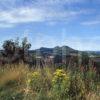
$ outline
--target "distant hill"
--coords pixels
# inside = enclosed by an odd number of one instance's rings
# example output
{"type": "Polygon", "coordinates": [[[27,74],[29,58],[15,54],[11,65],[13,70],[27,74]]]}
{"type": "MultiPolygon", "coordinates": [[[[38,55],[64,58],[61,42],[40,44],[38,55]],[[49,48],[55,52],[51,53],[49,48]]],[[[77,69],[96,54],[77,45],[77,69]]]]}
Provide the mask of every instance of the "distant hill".
{"type": "Polygon", "coordinates": [[[34,53],[38,56],[42,56],[53,55],[69,55],[71,53],[77,53],[78,51],[71,48],[67,46],[63,46],[61,47],[57,46],[53,48],[49,48],[41,47],[40,49],[32,50],[31,49],[30,53],[34,53]]]}
{"type": "MultiPolygon", "coordinates": [[[[68,54],[72,53],[85,52],[89,54],[89,55],[100,56],[100,51],[79,51],[72,48],[68,46],[63,46],[59,47],[61,46],[57,46],[53,48],[51,48],[41,47],[41,48],[34,50],[29,50],[30,55],[34,54],[38,56],[45,56],[52,55],[50,56],[55,55],[61,55],[59,56],[66,55],[70,55],[68,54]]],[[[4,50],[0,50],[0,54],[1,56],[1,52],[4,50]]]]}

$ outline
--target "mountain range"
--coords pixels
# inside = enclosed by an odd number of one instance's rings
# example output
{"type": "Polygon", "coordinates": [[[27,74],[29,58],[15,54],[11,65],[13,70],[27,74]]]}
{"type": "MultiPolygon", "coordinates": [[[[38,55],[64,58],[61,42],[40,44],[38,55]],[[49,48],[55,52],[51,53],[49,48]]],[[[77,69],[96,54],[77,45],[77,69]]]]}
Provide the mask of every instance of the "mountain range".
{"type": "MultiPolygon", "coordinates": [[[[82,51],[76,50],[68,46],[63,46],[59,47],[61,46],[57,46],[53,48],[42,47],[38,49],[33,50],[29,50],[29,52],[31,55],[34,54],[38,56],[46,56],[50,55],[48,56],[57,55],[61,55],[59,56],[64,55],[68,55],[72,53],[77,54],[79,52],[85,52],[89,54],[89,55],[93,55],[100,56],[100,51],[82,51]]],[[[3,50],[0,50],[1,53],[3,50]]]]}
{"type": "Polygon", "coordinates": [[[76,54],[80,52],[82,53],[83,52],[88,53],[90,55],[94,55],[98,56],[99,55],[100,57],[100,51],[82,51],[76,50],[68,46],[63,46],[59,47],[61,46],[57,46],[53,48],[51,48],[41,47],[41,48],[33,50],[30,50],[30,54],[34,54],[33,53],[37,55],[38,56],[46,56],[50,55],[48,56],[52,55],[50,56],[55,55],[61,55],[59,56],[64,55],[68,55],[72,53],[76,54]]]}

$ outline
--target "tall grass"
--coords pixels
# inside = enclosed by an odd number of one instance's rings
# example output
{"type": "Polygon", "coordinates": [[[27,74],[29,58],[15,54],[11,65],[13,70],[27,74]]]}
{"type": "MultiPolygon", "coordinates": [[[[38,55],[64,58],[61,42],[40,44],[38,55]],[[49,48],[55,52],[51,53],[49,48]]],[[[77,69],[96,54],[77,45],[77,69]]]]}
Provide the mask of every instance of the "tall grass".
{"type": "Polygon", "coordinates": [[[64,70],[63,68],[59,69],[57,69],[46,67],[41,69],[39,68],[29,68],[29,66],[28,65],[20,64],[18,65],[9,65],[1,66],[0,69],[0,100],[100,100],[100,82],[99,78],[97,78],[96,72],[95,70],[91,68],[87,71],[83,71],[85,70],[82,68],[77,68],[74,72],[70,70],[64,70]]]}

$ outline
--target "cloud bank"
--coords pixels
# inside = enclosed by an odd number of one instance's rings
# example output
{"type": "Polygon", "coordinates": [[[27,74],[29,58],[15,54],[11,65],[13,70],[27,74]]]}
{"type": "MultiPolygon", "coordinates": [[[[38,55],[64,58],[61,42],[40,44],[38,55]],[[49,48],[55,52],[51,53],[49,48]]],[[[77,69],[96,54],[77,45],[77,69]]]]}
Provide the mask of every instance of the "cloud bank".
{"type": "Polygon", "coordinates": [[[0,27],[12,27],[17,25],[21,23],[38,22],[49,21],[53,22],[58,21],[58,22],[60,21],[69,22],[67,21],[72,20],[78,18],[83,15],[87,15],[87,9],[81,9],[75,10],[71,8],[73,8],[73,4],[82,3],[83,3],[87,0],[0,0],[0,27]]]}

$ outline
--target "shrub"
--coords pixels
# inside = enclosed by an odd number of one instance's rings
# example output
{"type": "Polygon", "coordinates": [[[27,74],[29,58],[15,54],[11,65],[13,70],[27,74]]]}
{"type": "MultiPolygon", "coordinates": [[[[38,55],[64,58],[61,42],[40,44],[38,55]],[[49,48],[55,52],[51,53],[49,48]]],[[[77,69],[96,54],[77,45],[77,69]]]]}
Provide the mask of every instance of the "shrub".
{"type": "Polygon", "coordinates": [[[71,79],[70,87],[69,92],[70,98],[73,100],[83,100],[86,98],[84,98],[86,90],[85,92],[85,86],[84,82],[81,77],[79,73],[78,75],[77,73],[73,75],[71,79]]]}
{"type": "Polygon", "coordinates": [[[53,98],[54,98],[58,100],[66,100],[68,98],[69,84],[70,86],[69,76],[70,75],[66,74],[64,70],[57,69],[54,74],[54,76],[52,80],[52,92],[53,96],[52,94],[53,98]]]}
{"type": "Polygon", "coordinates": [[[70,70],[65,71],[64,69],[57,69],[58,70],[54,71],[56,69],[49,68],[48,67],[41,69],[40,68],[32,69],[27,68],[25,65],[21,64],[17,65],[6,65],[4,68],[0,68],[0,100],[95,100],[93,99],[99,100],[100,95],[99,90],[100,92],[100,81],[96,80],[96,73],[94,69],[92,68],[86,71],[83,71],[83,68],[75,70],[74,71],[70,70]]]}
{"type": "Polygon", "coordinates": [[[28,83],[30,88],[34,91],[39,92],[41,88],[41,82],[42,82],[41,78],[41,74],[40,73],[35,71],[35,72],[30,73],[28,79],[27,78],[27,83],[28,83]]]}
{"type": "Polygon", "coordinates": [[[96,89],[96,85],[97,87],[96,82],[96,72],[95,68],[92,67],[91,66],[87,72],[85,72],[85,84],[87,91],[92,91],[90,90],[95,91],[96,89]]]}

